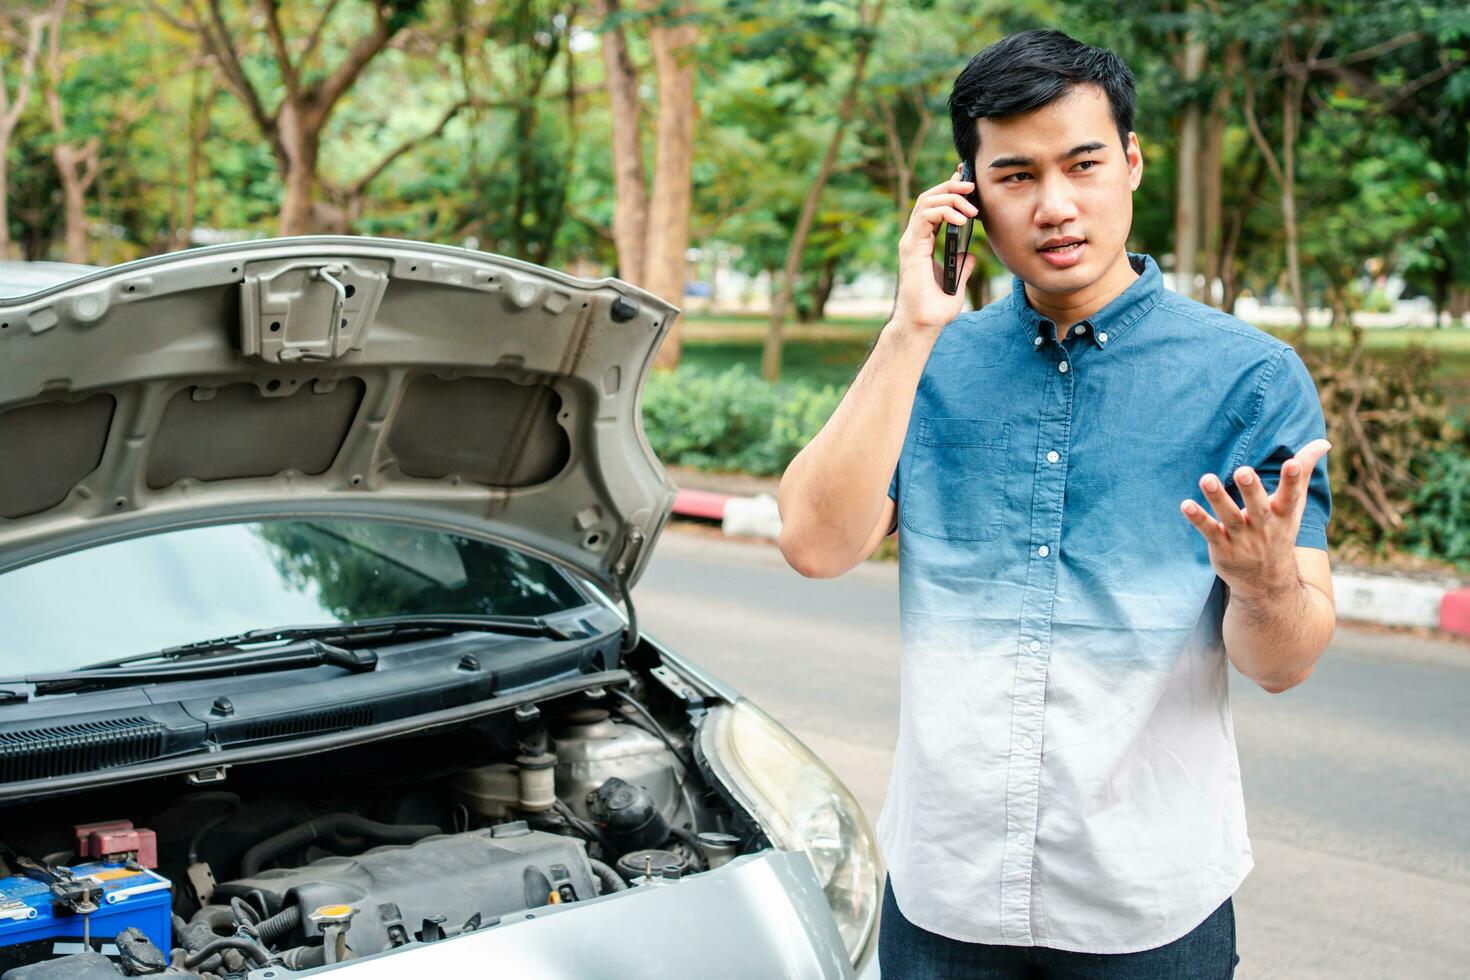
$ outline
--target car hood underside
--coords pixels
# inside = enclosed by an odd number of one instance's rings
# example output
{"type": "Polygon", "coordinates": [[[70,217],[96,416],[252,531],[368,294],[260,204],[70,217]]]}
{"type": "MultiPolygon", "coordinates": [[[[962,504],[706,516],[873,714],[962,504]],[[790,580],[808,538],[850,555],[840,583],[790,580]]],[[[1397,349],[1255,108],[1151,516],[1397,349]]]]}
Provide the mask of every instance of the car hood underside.
{"type": "Polygon", "coordinates": [[[652,357],[678,311],[657,297],[615,279],[583,280],[499,256],[430,244],[356,237],[300,237],[196,249],[115,266],[0,305],[0,571],[92,543],[186,525],[287,516],[377,516],[505,541],[582,573],[616,597],[636,580],[672,505],[674,488],[642,435],[639,398],[652,357]]]}

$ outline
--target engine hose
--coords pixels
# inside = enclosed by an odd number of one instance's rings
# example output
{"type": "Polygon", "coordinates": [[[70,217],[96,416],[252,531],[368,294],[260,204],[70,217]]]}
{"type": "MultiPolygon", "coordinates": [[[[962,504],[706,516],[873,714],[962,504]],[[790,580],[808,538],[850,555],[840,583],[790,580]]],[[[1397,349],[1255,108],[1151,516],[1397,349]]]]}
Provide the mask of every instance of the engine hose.
{"type": "MultiPolygon", "coordinates": [[[[233,932],[236,926],[235,911],[228,905],[212,904],[200,907],[185,925],[185,934],[199,935],[201,927],[213,935],[227,935],[233,932]]],[[[182,945],[188,946],[187,942],[182,945]]]]}
{"type": "Polygon", "coordinates": [[[263,943],[269,947],[274,947],[301,924],[302,911],[300,905],[293,905],[274,915],[260,921],[255,928],[263,943]]]}
{"type": "Polygon", "coordinates": [[[606,894],[612,892],[627,890],[629,886],[613,868],[603,862],[593,859],[589,859],[589,863],[595,875],[602,886],[598,894],[606,894]]]}
{"type": "Polygon", "coordinates": [[[260,842],[247,850],[241,860],[241,877],[249,878],[257,875],[266,862],[289,852],[301,848],[331,833],[343,833],[362,837],[375,844],[410,844],[426,837],[441,834],[442,830],[436,825],[400,825],[383,823],[350,813],[332,813],[315,818],[260,842]]]}
{"type": "Polygon", "coordinates": [[[184,960],[185,966],[190,969],[196,968],[217,954],[227,950],[235,950],[246,954],[259,966],[269,965],[270,957],[268,952],[255,942],[241,937],[220,937],[198,950],[191,952],[184,960]]]}
{"type": "Polygon", "coordinates": [[[261,920],[262,915],[240,897],[236,896],[229,899],[229,905],[239,925],[254,926],[261,920]]]}
{"type": "Polygon", "coordinates": [[[708,863],[694,833],[682,827],[670,827],[670,836],[675,838],[684,843],[689,850],[691,862],[700,870],[708,870],[708,863]]]}
{"type": "Polygon", "coordinates": [[[294,971],[300,971],[322,966],[326,964],[325,945],[295,947],[281,954],[281,962],[288,969],[294,971]]]}

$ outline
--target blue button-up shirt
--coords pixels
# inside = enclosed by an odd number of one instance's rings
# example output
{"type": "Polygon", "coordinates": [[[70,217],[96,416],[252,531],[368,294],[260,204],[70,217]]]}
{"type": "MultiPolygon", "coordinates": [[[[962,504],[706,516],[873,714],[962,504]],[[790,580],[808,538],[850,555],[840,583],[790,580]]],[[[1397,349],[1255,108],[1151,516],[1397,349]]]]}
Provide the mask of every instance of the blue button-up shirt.
{"type": "MultiPolygon", "coordinates": [[[[1283,462],[1326,429],[1314,383],[1292,347],[1234,317],[1167,291],[1152,257],[1129,254],[1139,279],[1058,343],[1055,325],[1031,308],[1018,278],[1011,295],[947,324],[927,361],[890,493],[899,505],[902,639],[900,721],[893,776],[876,830],[904,916],[933,932],[966,941],[1108,953],[1154,948],[1186,934],[1233,893],[1252,866],[1229,702],[1222,628],[1226,594],[1210,563],[1206,541],[1178,510],[1188,497],[1210,510],[1197,481],[1215,472],[1239,504],[1233,470],[1250,464],[1272,493],[1283,462]]],[[[1313,472],[1297,545],[1325,549],[1330,504],[1325,457],[1313,472]]]]}

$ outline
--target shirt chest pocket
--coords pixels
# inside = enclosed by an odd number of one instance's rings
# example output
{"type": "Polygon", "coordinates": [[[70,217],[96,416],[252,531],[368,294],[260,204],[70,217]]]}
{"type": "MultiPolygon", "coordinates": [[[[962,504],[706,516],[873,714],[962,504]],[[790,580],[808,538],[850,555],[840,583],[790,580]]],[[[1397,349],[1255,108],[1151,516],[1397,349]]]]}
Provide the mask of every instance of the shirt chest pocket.
{"type": "Polygon", "coordinates": [[[1006,460],[1011,424],[1000,420],[972,418],[922,418],[918,421],[909,469],[900,490],[902,527],[914,532],[938,538],[968,541],[989,541],[1000,535],[1005,517],[1006,460]]]}

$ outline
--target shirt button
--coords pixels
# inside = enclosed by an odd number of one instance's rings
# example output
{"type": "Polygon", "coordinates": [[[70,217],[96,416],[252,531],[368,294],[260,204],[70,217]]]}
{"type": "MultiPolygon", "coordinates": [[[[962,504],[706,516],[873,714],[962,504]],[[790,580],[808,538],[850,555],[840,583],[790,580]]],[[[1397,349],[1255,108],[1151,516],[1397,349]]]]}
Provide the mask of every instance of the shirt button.
{"type": "Polygon", "coordinates": [[[1025,832],[1017,832],[1014,837],[1015,842],[1020,845],[1023,845],[1027,843],[1028,838],[1025,832]]]}
{"type": "Polygon", "coordinates": [[[1024,748],[1029,749],[1033,747],[1034,743],[1033,739],[1029,736],[1023,736],[1021,739],[1021,743],[1024,748]]]}
{"type": "Polygon", "coordinates": [[[1038,347],[1041,346],[1044,341],[1043,337],[1038,335],[1033,341],[1034,345],[1038,347]]]}
{"type": "Polygon", "coordinates": [[[1066,373],[1068,370],[1068,363],[1064,361],[1058,365],[1058,370],[1062,373],[1066,373]]]}
{"type": "Polygon", "coordinates": [[[1049,547],[1045,545],[1041,545],[1038,549],[1038,553],[1041,557],[1046,558],[1049,554],[1049,547]]]}
{"type": "Polygon", "coordinates": [[[1054,450],[1048,452],[1046,457],[1048,462],[1055,463],[1060,459],[1059,454],[1054,450]]]}
{"type": "Polygon", "coordinates": [[[1041,641],[1033,640],[1029,645],[1029,649],[1033,652],[1038,652],[1042,647],[1041,641]]]}
{"type": "Polygon", "coordinates": [[[1108,335],[1105,331],[1098,334],[1098,340],[1102,343],[1106,343],[1108,339],[1108,335]]]}
{"type": "Polygon", "coordinates": [[[1087,325],[1085,323],[1079,325],[1075,328],[1075,332],[1080,335],[1082,334],[1086,334],[1088,329],[1087,325]]]}

